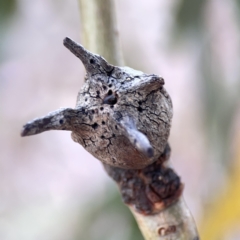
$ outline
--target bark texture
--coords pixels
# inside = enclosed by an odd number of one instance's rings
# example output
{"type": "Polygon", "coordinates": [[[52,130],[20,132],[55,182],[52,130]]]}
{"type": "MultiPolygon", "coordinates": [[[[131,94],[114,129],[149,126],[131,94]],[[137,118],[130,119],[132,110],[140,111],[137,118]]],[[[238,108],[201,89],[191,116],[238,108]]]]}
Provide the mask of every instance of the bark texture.
{"type": "Polygon", "coordinates": [[[137,221],[143,235],[146,240],[198,240],[200,239],[193,219],[189,210],[181,196],[180,199],[173,204],[159,212],[158,214],[146,215],[137,212],[134,207],[130,206],[130,210],[131,210],[137,221]]]}
{"type": "Polygon", "coordinates": [[[151,215],[157,213],[162,210],[166,208],[172,204],[177,201],[183,190],[183,186],[178,175],[169,167],[165,167],[165,163],[168,159],[170,155],[170,148],[168,144],[167,144],[163,153],[158,160],[144,168],[139,170],[137,169],[124,169],[111,166],[105,164],[105,168],[110,177],[114,179],[117,183],[120,189],[124,203],[131,206],[134,206],[135,210],[144,215],[151,215]]]}
{"type": "Polygon", "coordinates": [[[114,0],[78,0],[79,2],[81,18],[82,26],[82,33],[83,43],[86,48],[93,52],[98,54],[102,56],[106,59],[112,64],[119,66],[123,65],[123,60],[120,45],[117,26],[116,21],[116,17],[114,0]]]}
{"type": "Polygon", "coordinates": [[[193,219],[190,212],[181,196],[183,189],[183,185],[180,180],[179,176],[175,173],[173,169],[169,167],[170,149],[169,145],[167,144],[163,153],[157,161],[140,170],[126,169],[117,168],[109,165],[105,165],[105,168],[108,173],[118,184],[124,203],[127,204],[135,217],[142,232],[146,240],[195,240],[199,240],[197,230],[193,219]]]}

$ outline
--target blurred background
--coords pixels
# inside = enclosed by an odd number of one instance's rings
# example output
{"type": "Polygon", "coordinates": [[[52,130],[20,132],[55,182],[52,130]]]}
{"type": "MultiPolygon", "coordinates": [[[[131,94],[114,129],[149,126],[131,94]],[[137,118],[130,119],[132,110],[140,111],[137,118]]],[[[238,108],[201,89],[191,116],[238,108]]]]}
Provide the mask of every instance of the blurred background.
{"type": "MultiPolygon", "coordinates": [[[[134,220],[126,207],[122,204],[118,190],[115,184],[106,174],[100,162],[95,159],[80,146],[72,141],[69,132],[53,131],[30,137],[20,138],[21,127],[28,121],[61,107],[74,107],[77,93],[83,83],[84,71],[82,64],[62,44],[63,38],[67,36],[81,43],[81,25],[77,0],[68,1],[60,0],[0,0],[0,240],[7,240],[124,240],[139,240],[143,239],[134,220]]],[[[240,0],[167,0],[142,0],[136,1],[116,0],[117,18],[123,52],[126,65],[150,73],[158,74],[164,77],[167,91],[171,94],[174,106],[174,115],[170,139],[172,164],[181,177],[185,185],[184,197],[194,217],[202,240],[240,240],[240,30],[240,0]]]]}

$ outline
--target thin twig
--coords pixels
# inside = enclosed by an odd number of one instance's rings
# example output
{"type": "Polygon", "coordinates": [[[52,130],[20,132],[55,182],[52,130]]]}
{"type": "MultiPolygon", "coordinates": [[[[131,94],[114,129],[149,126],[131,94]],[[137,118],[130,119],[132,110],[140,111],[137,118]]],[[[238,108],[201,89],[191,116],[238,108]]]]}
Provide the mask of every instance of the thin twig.
{"type": "Polygon", "coordinates": [[[82,27],[83,45],[89,50],[104,57],[111,64],[119,66],[123,65],[123,59],[119,39],[117,26],[116,22],[115,5],[113,0],[78,0],[79,2],[81,18],[82,27]]]}
{"type": "MultiPolygon", "coordinates": [[[[121,57],[122,56],[120,50],[115,14],[114,1],[110,0],[79,0],[82,23],[82,26],[85,46],[92,51],[102,55],[112,64],[120,65],[123,61],[121,57]]],[[[133,205],[130,208],[137,221],[142,232],[146,240],[155,239],[176,239],[197,240],[198,236],[194,221],[182,197],[180,199],[169,207],[161,211],[157,214],[145,215],[137,212],[133,205]]]]}
{"type": "MultiPolygon", "coordinates": [[[[84,44],[88,49],[103,56],[111,63],[115,65],[121,65],[123,62],[119,44],[119,40],[115,16],[114,0],[79,0],[80,6],[84,44]]],[[[180,198],[169,206],[165,208],[157,213],[145,215],[136,210],[135,204],[129,205],[130,209],[135,217],[142,232],[146,240],[154,240],[158,239],[173,240],[195,240],[199,239],[195,224],[190,212],[181,195],[180,198]]]]}

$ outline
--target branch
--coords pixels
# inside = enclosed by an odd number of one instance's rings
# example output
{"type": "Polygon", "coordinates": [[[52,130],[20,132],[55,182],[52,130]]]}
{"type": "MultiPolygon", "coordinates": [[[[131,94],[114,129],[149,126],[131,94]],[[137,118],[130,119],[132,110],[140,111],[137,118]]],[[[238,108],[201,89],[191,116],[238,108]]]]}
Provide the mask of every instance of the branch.
{"type": "Polygon", "coordinates": [[[157,214],[148,215],[146,216],[139,213],[131,206],[130,209],[135,217],[137,221],[142,233],[146,240],[155,240],[159,239],[164,240],[199,240],[198,234],[195,225],[194,221],[189,210],[184,201],[182,197],[179,200],[167,208],[161,211],[157,214]]]}
{"type": "Polygon", "coordinates": [[[119,39],[118,35],[118,31],[116,22],[115,5],[113,0],[79,0],[82,27],[83,41],[84,46],[91,51],[100,55],[107,59],[109,63],[119,66],[123,65],[123,62],[119,39]]]}
{"type": "MultiPolygon", "coordinates": [[[[119,65],[123,62],[120,51],[117,27],[116,25],[114,4],[113,0],[79,0],[80,6],[83,33],[85,46],[89,49],[104,56],[111,64],[119,65]]],[[[140,213],[136,210],[135,205],[129,205],[130,209],[135,217],[142,232],[146,240],[151,240],[159,239],[159,236],[162,236],[161,239],[170,239],[168,235],[172,235],[172,239],[196,240],[199,239],[195,224],[190,212],[182,197],[177,200],[171,206],[167,207],[156,214],[145,215],[140,213]]],[[[108,167],[114,172],[112,167],[108,167]]]]}

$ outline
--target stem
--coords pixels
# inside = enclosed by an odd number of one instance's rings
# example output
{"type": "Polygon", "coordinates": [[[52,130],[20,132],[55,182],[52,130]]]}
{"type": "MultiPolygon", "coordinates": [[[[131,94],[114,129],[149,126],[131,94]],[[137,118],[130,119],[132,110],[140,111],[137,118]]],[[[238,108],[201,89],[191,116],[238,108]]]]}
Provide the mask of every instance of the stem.
{"type": "MultiPolygon", "coordinates": [[[[162,196],[155,196],[154,193],[148,196],[157,198],[161,201],[147,207],[150,212],[139,211],[139,209],[146,209],[145,202],[139,202],[138,197],[132,200],[131,204],[127,203],[126,199],[129,200],[129,196],[125,196],[127,191],[122,191],[119,181],[115,179],[120,187],[120,191],[124,192],[126,202],[136,219],[141,230],[146,240],[155,240],[159,239],[166,240],[197,240],[199,239],[195,224],[189,210],[184,202],[182,197],[171,193],[170,197],[174,195],[176,199],[168,204],[165,204],[165,200],[160,198],[162,196]],[[161,208],[155,209],[156,206],[161,206],[161,208]],[[137,204],[139,208],[135,208],[137,204]]],[[[80,5],[84,46],[91,51],[101,55],[110,63],[116,65],[122,65],[123,62],[119,40],[115,15],[114,0],[78,0],[80,5]]],[[[111,177],[116,176],[115,173],[119,174],[119,169],[106,165],[104,166],[111,177]]],[[[142,197],[147,200],[145,189],[149,185],[144,186],[144,182],[143,180],[142,197]]],[[[131,182],[138,179],[140,175],[136,174],[132,177],[131,182]]],[[[120,174],[127,174],[128,170],[120,170],[120,174]]],[[[138,172],[144,170],[131,170],[138,172]]],[[[147,203],[150,203],[149,198],[147,203]]]]}
{"type": "Polygon", "coordinates": [[[191,214],[182,197],[178,201],[167,208],[161,211],[157,214],[147,215],[143,215],[139,213],[131,206],[130,209],[135,217],[137,221],[143,235],[146,240],[154,240],[158,239],[169,240],[167,239],[176,240],[199,240],[198,234],[191,214]]]}
{"type": "Polygon", "coordinates": [[[109,63],[120,67],[123,63],[117,27],[115,9],[115,5],[113,0],[77,0],[79,1],[81,17],[83,38],[83,44],[85,48],[104,57],[109,63]]]}

